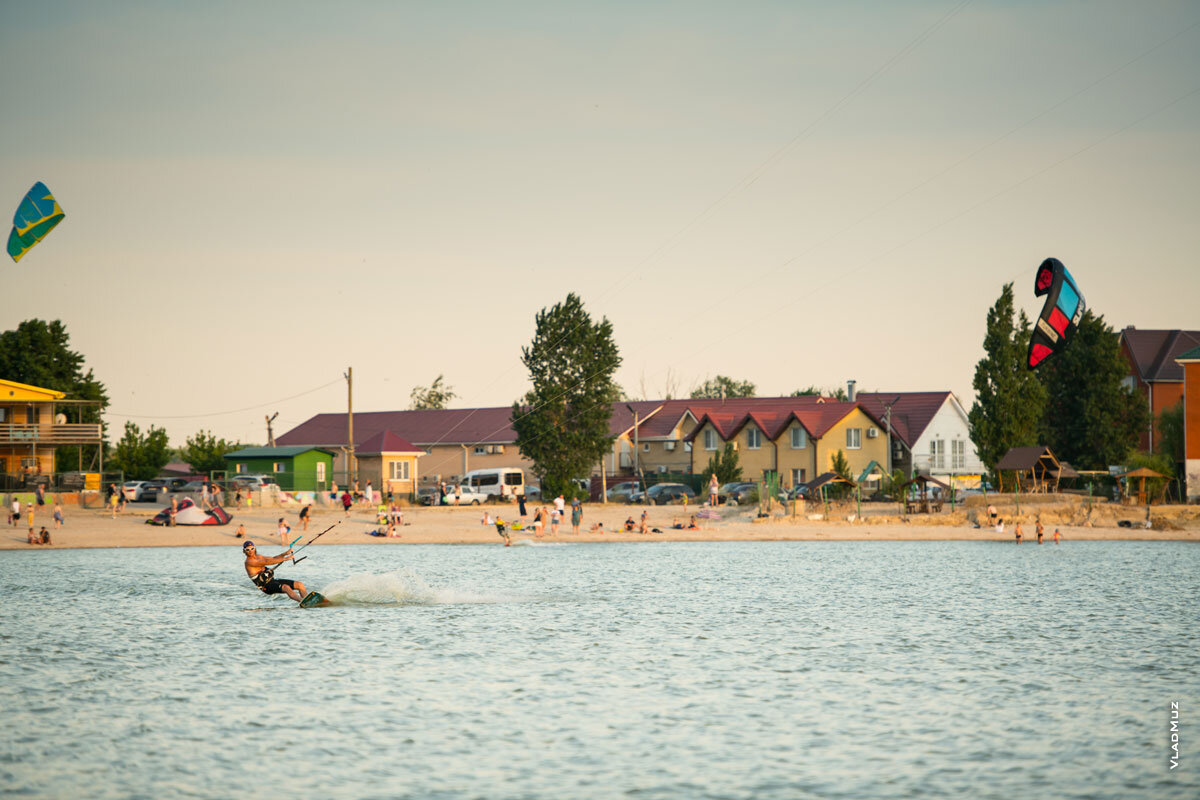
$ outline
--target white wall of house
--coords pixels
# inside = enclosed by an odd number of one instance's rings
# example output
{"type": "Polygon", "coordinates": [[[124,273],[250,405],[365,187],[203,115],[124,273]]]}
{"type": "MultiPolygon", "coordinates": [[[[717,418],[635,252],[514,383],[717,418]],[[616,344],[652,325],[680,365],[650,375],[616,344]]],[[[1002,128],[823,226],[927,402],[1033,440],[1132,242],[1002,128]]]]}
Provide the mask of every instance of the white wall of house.
{"type": "Polygon", "coordinates": [[[934,475],[948,475],[981,474],[984,469],[971,439],[969,421],[965,410],[954,395],[950,393],[914,445],[912,452],[914,469],[934,475]]]}

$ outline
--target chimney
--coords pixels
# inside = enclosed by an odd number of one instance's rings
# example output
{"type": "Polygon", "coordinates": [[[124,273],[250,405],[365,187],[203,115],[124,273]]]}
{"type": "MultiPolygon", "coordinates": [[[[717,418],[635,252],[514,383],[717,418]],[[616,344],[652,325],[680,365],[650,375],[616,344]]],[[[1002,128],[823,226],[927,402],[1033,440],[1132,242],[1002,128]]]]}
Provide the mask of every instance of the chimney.
{"type": "Polygon", "coordinates": [[[856,381],[852,379],[847,381],[847,396],[849,402],[856,402],[856,381]]]}

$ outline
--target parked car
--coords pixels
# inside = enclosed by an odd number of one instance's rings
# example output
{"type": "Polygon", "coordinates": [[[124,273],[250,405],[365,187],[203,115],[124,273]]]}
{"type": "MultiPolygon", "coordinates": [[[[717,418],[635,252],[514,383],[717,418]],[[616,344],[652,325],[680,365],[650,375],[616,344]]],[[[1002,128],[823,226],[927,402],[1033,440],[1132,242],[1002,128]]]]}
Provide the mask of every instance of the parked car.
{"type": "Polygon", "coordinates": [[[693,502],[695,498],[695,492],[689,487],[683,484],[673,483],[661,483],[650,487],[646,492],[635,492],[630,495],[629,502],[634,503],[640,503],[645,502],[652,505],[662,505],[686,502],[693,502]]]}
{"type": "Polygon", "coordinates": [[[179,477],[161,479],[167,483],[169,491],[176,492],[185,491],[184,487],[193,482],[188,479],[179,477]]]}
{"type": "Polygon", "coordinates": [[[154,502],[160,499],[169,490],[166,481],[158,479],[142,482],[134,498],[134,502],[154,502]]]}
{"type": "Polygon", "coordinates": [[[417,500],[422,505],[434,505],[437,494],[437,487],[426,487],[422,488],[419,488],[417,494],[417,500]]]}
{"type": "Polygon", "coordinates": [[[734,504],[739,505],[757,502],[758,498],[757,484],[751,482],[742,481],[726,483],[718,489],[718,503],[728,503],[732,500],[734,504]]]}
{"type": "Polygon", "coordinates": [[[239,488],[255,490],[261,489],[266,485],[276,484],[277,482],[273,476],[257,474],[253,475],[246,475],[240,474],[234,476],[232,479],[233,484],[239,488]]]}
{"type": "MultiPolygon", "coordinates": [[[[486,493],[472,490],[466,487],[461,487],[458,497],[458,505],[478,505],[489,500],[493,496],[486,493]]],[[[426,505],[436,505],[441,504],[437,487],[429,487],[418,490],[418,497],[421,504],[426,505]]],[[[449,483],[446,487],[446,505],[454,505],[455,495],[455,486],[449,483]]]]}
{"type": "Polygon", "coordinates": [[[629,481],[616,484],[607,490],[606,495],[607,500],[618,502],[627,502],[631,494],[640,490],[640,484],[635,481],[629,481]]]}
{"type": "Polygon", "coordinates": [[[139,489],[146,481],[127,481],[122,484],[121,490],[123,496],[126,501],[132,502],[136,502],[139,489]]]}

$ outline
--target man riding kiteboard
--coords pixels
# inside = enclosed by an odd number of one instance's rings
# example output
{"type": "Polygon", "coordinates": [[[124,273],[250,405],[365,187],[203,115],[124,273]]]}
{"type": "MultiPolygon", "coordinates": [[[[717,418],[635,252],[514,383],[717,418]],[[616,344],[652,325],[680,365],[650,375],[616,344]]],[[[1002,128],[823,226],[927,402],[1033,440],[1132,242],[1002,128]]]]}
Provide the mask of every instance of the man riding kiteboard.
{"type": "Polygon", "coordinates": [[[246,555],[244,566],[249,577],[262,592],[269,595],[284,593],[298,603],[306,596],[307,590],[303,582],[287,579],[276,579],[270,566],[291,560],[293,551],[289,549],[279,556],[267,557],[259,555],[253,542],[247,540],[243,545],[243,551],[246,555]]]}

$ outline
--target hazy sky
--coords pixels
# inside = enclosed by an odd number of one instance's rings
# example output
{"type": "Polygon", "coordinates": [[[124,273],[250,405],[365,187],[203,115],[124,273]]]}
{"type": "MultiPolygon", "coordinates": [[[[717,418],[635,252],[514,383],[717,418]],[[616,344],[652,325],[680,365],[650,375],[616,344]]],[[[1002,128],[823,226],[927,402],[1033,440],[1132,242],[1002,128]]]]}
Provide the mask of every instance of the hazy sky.
{"type": "Polygon", "coordinates": [[[167,428],[175,445],[200,429],[249,443],[266,441],[264,415],[278,411],[277,435],[317,413],[346,409],[345,367],[354,367],[354,411],[406,409],[411,389],[443,373],[463,406],[508,405],[529,388],[519,349],[531,341],[535,313],[576,291],[594,317],[611,319],[624,362],[617,379],[632,396],[681,394],[716,373],[753,381],[763,395],[856,379],[863,390],[953,390],[968,404],[987,313],[1006,281],[1014,281],[1019,306],[1035,316],[1032,271],[1048,255],[1065,261],[1093,309],[1115,327],[1200,328],[1200,4],[1193,2],[945,2],[536,3],[4,3],[0,8],[0,63],[5,113],[0,124],[0,205],[10,213],[35,180],[47,182],[68,216],[0,282],[0,331],[31,318],[60,319],[110,395],[115,439],[126,420],[167,428]]]}

